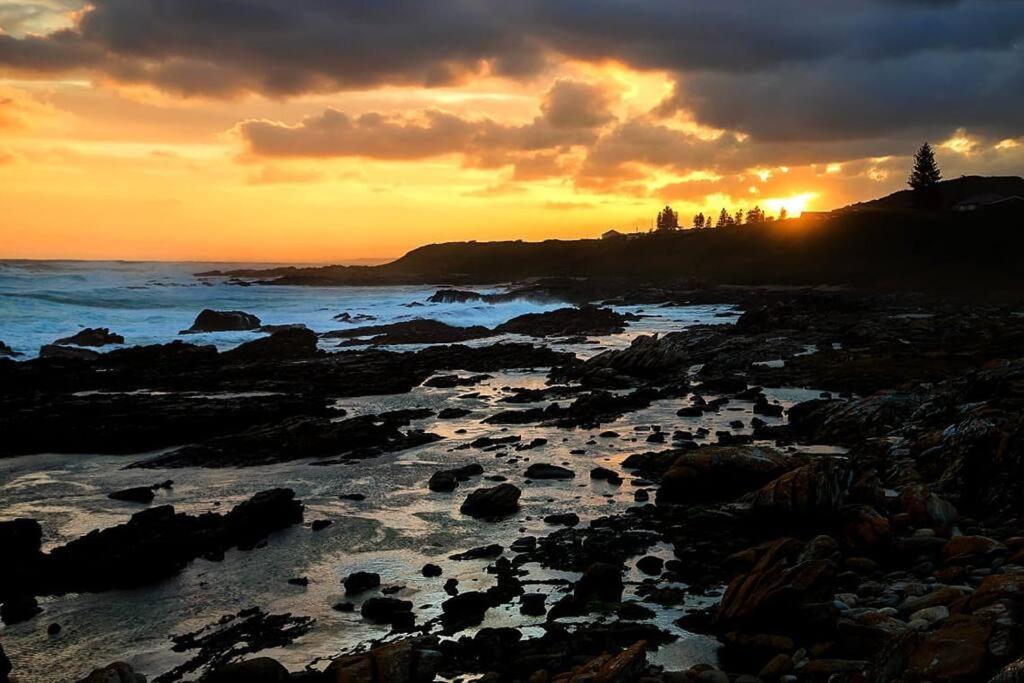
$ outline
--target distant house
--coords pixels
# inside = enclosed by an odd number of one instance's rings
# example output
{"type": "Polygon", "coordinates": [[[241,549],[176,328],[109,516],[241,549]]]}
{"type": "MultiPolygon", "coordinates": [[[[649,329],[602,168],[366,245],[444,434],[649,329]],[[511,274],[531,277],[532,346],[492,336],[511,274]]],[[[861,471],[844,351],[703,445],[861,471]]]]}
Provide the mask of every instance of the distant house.
{"type": "Polygon", "coordinates": [[[604,240],[617,239],[626,237],[626,235],[614,229],[610,229],[601,235],[601,239],[604,240]]]}
{"type": "Polygon", "coordinates": [[[954,211],[965,212],[976,211],[983,208],[998,208],[1005,206],[1020,204],[1024,203],[1024,197],[1015,195],[1011,196],[1005,196],[991,193],[972,196],[958,202],[953,207],[954,211]]]}

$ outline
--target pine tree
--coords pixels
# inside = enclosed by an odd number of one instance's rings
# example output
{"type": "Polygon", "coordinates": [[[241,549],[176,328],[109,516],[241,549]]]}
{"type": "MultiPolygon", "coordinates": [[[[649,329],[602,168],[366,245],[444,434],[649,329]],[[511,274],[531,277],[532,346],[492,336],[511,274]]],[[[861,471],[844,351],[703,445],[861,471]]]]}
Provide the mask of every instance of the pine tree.
{"type": "Polygon", "coordinates": [[[726,209],[722,208],[720,212],[716,227],[726,227],[733,224],[733,219],[726,209]]]}
{"type": "Polygon", "coordinates": [[[742,209],[738,209],[735,214],[734,221],[734,225],[742,225],[744,221],[744,213],[742,209]]]}
{"type": "Polygon", "coordinates": [[[784,206],[780,208],[780,209],[778,217],[778,220],[781,221],[787,220],[788,216],[788,212],[784,206]]]}
{"type": "Polygon", "coordinates": [[[907,183],[916,191],[920,191],[935,187],[941,179],[941,173],[935,159],[934,153],[929,143],[925,142],[914,155],[914,164],[907,183]]]}
{"type": "Polygon", "coordinates": [[[705,218],[703,213],[699,212],[694,216],[693,221],[693,227],[696,229],[701,229],[705,227],[705,218]]]}

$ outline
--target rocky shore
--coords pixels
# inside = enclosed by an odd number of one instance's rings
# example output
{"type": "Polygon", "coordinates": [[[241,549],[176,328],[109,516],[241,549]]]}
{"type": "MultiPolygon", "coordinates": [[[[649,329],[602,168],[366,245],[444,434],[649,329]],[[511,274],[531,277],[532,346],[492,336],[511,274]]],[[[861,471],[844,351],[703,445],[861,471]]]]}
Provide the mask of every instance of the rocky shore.
{"type": "MultiPolygon", "coordinates": [[[[564,682],[1017,681],[1024,669],[1024,505],[1024,309],[1010,305],[959,304],[845,292],[761,290],[732,294],[744,311],[734,325],[702,325],[660,336],[639,336],[628,346],[581,359],[536,343],[447,344],[492,336],[485,327],[459,339],[437,325],[356,327],[334,337],[437,344],[417,351],[321,351],[316,333],[299,328],[280,329],[226,352],[182,342],[89,355],[0,362],[0,456],[47,452],[124,454],[132,468],[258,468],[302,459],[331,467],[447,441],[471,424],[481,435],[448,446],[452,452],[505,459],[523,468],[519,480],[493,474],[486,459],[436,471],[422,481],[422,497],[442,497],[472,525],[521,518],[522,495],[537,481],[598,482],[613,488],[631,487],[633,504],[582,523],[571,498],[550,500],[544,519],[548,533],[463,549],[421,570],[447,594],[436,618],[374,574],[345,577],[346,599],[334,608],[391,629],[387,636],[292,672],[259,650],[299,641],[309,625],[298,616],[249,611],[174,642],[197,658],[155,680],[408,683],[473,676],[482,681],[564,682]],[[472,392],[486,375],[515,368],[549,368],[546,385],[505,391],[502,410],[479,415],[410,408],[350,416],[336,402],[342,398],[403,394],[421,386],[472,392]],[[517,430],[540,426],[562,435],[594,429],[591,442],[615,443],[623,457],[580,471],[567,466],[556,438],[523,438],[517,430]],[[682,634],[700,634],[719,645],[715,661],[673,668],[654,655],[682,634]],[[653,405],[671,405],[676,420],[625,432],[621,419],[653,405]],[[460,585],[451,567],[484,559],[491,586],[460,585]],[[784,407],[770,393],[776,387],[811,389],[815,398],[784,407]],[[490,625],[489,613],[541,617],[540,626],[490,625]],[[731,428],[696,434],[690,419],[718,415],[731,428]],[[562,573],[547,592],[534,577],[540,569],[562,573]]],[[[27,518],[0,523],[0,596],[5,624],[41,619],[38,596],[122,589],[166,580],[200,557],[221,559],[228,548],[253,548],[303,520],[303,506],[288,489],[271,489],[223,513],[191,515],[160,505],[43,553],[40,524],[27,518]]],[[[631,321],[605,308],[514,320],[497,330],[541,338],[615,334],[631,321]]],[[[142,681],[124,662],[96,669],[85,681],[142,681]]],[[[18,680],[18,653],[0,651],[0,681],[18,680]]],[[[468,293],[443,289],[439,301],[463,301],[468,293]]],[[[685,289],[651,300],[686,300],[685,289]]]]}

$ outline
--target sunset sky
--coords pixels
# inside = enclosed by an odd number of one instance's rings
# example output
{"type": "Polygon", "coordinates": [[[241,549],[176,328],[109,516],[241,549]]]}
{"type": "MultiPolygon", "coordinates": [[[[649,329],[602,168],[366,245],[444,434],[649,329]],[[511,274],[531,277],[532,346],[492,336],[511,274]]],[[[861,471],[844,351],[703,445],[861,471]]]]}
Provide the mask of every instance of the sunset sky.
{"type": "Polygon", "coordinates": [[[664,0],[360,0],[0,0],[0,258],[87,258],[318,261],[397,256],[416,245],[439,241],[594,237],[609,228],[646,230],[660,207],[669,202],[688,223],[693,213],[759,206],[774,214],[784,205],[791,213],[839,206],[904,188],[910,155],[924,139],[933,142],[945,176],[1024,173],[1024,3],[1008,0],[664,0]]]}

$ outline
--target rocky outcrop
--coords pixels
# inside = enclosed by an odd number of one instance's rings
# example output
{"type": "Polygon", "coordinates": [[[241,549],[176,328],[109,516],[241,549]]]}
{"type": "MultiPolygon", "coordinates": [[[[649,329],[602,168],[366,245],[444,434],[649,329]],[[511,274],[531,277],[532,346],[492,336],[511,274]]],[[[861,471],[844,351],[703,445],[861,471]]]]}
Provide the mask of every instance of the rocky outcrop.
{"type": "Polygon", "coordinates": [[[179,333],[182,334],[214,332],[257,330],[261,325],[261,321],[257,316],[241,311],[217,311],[209,309],[203,309],[198,315],[190,328],[179,333]]]}
{"type": "Polygon", "coordinates": [[[604,336],[623,332],[628,322],[638,320],[637,316],[630,314],[622,314],[610,309],[587,306],[576,308],[565,308],[547,312],[526,314],[513,318],[495,328],[495,332],[501,334],[519,334],[536,337],[604,336]]]}
{"type": "Polygon", "coordinates": [[[70,336],[58,339],[53,342],[54,345],[71,345],[78,346],[99,347],[111,344],[125,344],[124,336],[112,332],[107,328],[85,328],[70,336]]]}
{"type": "Polygon", "coordinates": [[[681,503],[686,504],[703,501],[732,499],[765,484],[794,466],[798,461],[773,449],[749,446],[706,446],[693,451],[679,454],[662,476],[657,498],[659,504],[681,503]]]}
{"type": "Polygon", "coordinates": [[[16,357],[24,355],[20,353],[15,351],[8,345],[2,341],[0,341],[0,357],[16,357]]]}
{"type": "Polygon", "coordinates": [[[358,327],[322,333],[323,338],[332,339],[339,338],[348,340],[341,345],[361,345],[442,344],[457,343],[492,336],[494,332],[483,326],[459,327],[428,319],[418,319],[408,321],[379,325],[358,327]]]}
{"type": "Polygon", "coordinates": [[[480,488],[469,494],[460,508],[461,512],[472,517],[483,518],[495,518],[511,515],[518,511],[519,507],[520,489],[511,484],[504,483],[492,488],[480,488]]]}
{"type": "Polygon", "coordinates": [[[306,359],[319,355],[318,345],[318,338],[315,332],[304,328],[294,327],[288,327],[272,332],[269,336],[244,343],[222,354],[226,360],[234,362],[277,361],[295,359],[306,359]]]}
{"type": "Polygon", "coordinates": [[[838,462],[828,459],[822,459],[797,468],[780,476],[745,498],[751,507],[751,513],[756,517],[782,517],[812,519],[834,514],[843,502],[848,485],[848,475],[838,462]]]}

